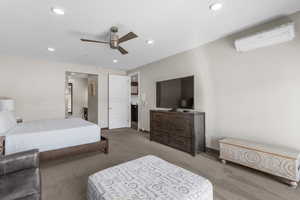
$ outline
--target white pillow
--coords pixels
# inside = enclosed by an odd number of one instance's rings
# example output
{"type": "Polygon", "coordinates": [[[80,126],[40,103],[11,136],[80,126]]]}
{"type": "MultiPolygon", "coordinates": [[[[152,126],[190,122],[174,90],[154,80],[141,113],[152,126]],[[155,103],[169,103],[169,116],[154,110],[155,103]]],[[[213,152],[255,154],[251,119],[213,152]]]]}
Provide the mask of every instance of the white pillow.
{"type": "Polygon", "coordinates": [[[14,114],[10,111],[0,111],[0,134],[1,136],[5,135],[6,131],[7,133],[8,131],[16,126],[17,126],[17,124],[14,114]]]}

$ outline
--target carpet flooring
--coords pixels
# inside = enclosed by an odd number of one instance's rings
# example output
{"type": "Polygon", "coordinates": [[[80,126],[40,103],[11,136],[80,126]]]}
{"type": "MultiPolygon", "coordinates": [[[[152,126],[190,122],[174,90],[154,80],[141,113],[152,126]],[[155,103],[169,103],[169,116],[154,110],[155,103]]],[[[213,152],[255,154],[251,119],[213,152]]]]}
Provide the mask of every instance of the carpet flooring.
{"type": "Polygon", "coordinates": [[[200,154],[195,157],[190,155],[155,142],[150,142],[147,134],[138,132],[132,129],[119,129],[111,131],[103,131],[103,135],[107,136],[110,140],[110,151],[108,155],[101,153],[93,153],[75,156],[71,158],[41,163],[42,181],[42,200],[82,200],[86,199],[86,184],[89,175],[106,168],[147,155],[154,155],[209,179],[213,183],[214,191],[214,200],[300,200],[300,186],[296,189],[291,188],[274,177],[251,169],[230,163],[226,165],[221,164],[216,155],[205,153],[200,154]]]}

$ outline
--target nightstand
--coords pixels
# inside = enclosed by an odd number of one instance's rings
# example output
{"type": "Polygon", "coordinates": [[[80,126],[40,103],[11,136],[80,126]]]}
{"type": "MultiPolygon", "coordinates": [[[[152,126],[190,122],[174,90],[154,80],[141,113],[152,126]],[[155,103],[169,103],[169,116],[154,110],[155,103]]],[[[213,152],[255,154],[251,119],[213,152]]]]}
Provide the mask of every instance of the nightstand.
{"type": "Polygon", "coordinates": [[[17,118],[16,121],[18,123],[23,123],[23,119],[21,118],[17,118]]]}

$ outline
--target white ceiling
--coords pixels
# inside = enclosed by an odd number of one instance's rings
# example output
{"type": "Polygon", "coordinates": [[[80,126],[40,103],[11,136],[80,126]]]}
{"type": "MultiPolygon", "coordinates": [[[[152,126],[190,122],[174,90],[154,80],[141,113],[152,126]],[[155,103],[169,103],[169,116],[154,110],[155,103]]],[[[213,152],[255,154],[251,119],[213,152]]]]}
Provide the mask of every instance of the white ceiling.
{"type": "Polygon", "coordinates": [[[220,0],[225,5],[221,11],[213,12],[209,10],[209,5],[215,0],[1,0],[0,7],[0,53],[4,54],[24,56],[63,62],[94,65],[128,70],[198,46],[250,26],[278,16],[290,14],[300,10],[300,0],[220,0]],[[99,44],[83,43],[78,40],[82,37],[105,40],[105,34],[112,25],[118,25],[121,36],[130,31],[136,32],[140,37],[121,45],[131,53],[124,56],[117,51],[109,49],[107,46],[99,44]],[[58,16],[51,14],[50,9],[54,6],[62,7],[66,12],[64,16],[58,16]],[[145,43],[146,39],[154,39],[155,43],[152,47],[145,43]],[[49,45],[57,50],[51,53],[46,50],[49,45]],[[118,59],[119,63],[113,63],[112,59],[118,59]]]}

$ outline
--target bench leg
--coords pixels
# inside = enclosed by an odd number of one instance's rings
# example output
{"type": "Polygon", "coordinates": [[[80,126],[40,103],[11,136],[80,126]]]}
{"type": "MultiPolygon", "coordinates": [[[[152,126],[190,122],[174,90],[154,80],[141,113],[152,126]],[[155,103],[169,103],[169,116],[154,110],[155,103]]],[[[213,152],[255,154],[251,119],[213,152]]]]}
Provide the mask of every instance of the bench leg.
{"type": "Polygon", "coordinates": [[[105,147],[104,153],[107,154],[109,153],[109,144],[108,139],[105,147]]]}
{"type": "Polygon", "coordinates": [[[101,139],[102,144],[101,145],[101,151],[105,153],[106,154],[110,153],[109,152],[109,142],[108,138],[106,138],[102,136],[101,139]]]}
{"type": "Polygon", "coordinates": [[[225,164],[223,165],[227,164],[227,161],[223,159],[221,159],[222,164],[225,164]]]}
{"type": "Polygon", "coordinates": [[[109,149],[107,145],[104,150],[104,153],[107,154],[109,153],[109,149]]]}
{"type": "Polygon", "coordinates": [[[298,183],[294,181],[290,181],[289,183],[290,187],[295,188],[298,186],[298,183]]]}

